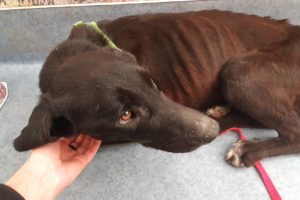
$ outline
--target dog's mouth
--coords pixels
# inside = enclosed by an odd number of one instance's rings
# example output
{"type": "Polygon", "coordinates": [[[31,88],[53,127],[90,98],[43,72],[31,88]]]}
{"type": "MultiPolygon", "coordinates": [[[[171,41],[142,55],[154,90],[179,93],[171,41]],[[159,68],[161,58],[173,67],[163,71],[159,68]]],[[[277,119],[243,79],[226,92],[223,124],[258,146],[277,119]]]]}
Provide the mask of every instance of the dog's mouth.
{"type": "Polygon", "coordinates": [[[160,141],[161,140],[154,141],[156,140],[150,141],[145,141],[139,142],[144,146],[153,148],[169,152],[176,153],[181,153],[190,152],[200,147],[205,144],[209,143],[215,139],[217,134],[219,133],[219,126],[213,125],[209,131],[210,132],[208,132],[204,134],[208,135],[203,137],[193,133],[189,136],[183,134],[183,136],[182,137],[174,138],[170,140],[160,141]],[[195,134],[194,136],[192,135],[195,134]]]}
{"type": "Polygon", "coordinates": [[[143,135],[138,141],[145,146],[165,151],[177,153],[189,152],[194,150],[201,146],[210,142],[215,139],[218,135],[220,130],[219,125],[215,120],[197,111],[181,105],[169,99],[162,94],[160,100],[158,104],[158,110],[149,123],[148,128],[143,135]]]}

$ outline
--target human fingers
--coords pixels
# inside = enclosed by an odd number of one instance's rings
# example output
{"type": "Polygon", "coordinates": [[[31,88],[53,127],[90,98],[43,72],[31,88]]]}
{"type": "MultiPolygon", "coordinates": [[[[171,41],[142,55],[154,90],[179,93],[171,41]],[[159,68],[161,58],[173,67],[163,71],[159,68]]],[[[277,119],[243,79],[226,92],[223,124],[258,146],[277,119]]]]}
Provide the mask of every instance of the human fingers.
{"type": "Polygon", "coordinates": [[[71,160],[69,160],[68,164],[68,168],[70,172],[77,172],[75,173],[82,171],[93,158],[99,148],[101,142],[98,140],[94,139],[89,136],[86,136],[82,144],[77,150],[78,151],[73,151],[77,153],[73,155],[71,160]]]}
{"type": "Polygon", "coordinates": [[[73,136],[71,137],[63,137],[59,139],[61,141],[68,145],[74,142],[76,141],[74,140],[78,139],[76,138],[80,136],[73,136]]]}
{"type": "Polygon", "coordinates": [[[93,159],[97,152],[101,144],[101,141],[93,138],[91,138],[92,142],[90,144],[88,148],[87,147],[83,153],[86,157],[87,158],[87,162],[89,162],[93,159]]]}
{"type": "Polygon", "coordinates": [[[78,147],[77,151],[80,155],[81,154],[85,151],[87,150],[90,145],[92,141],[92,138],[89,136],[87,134],[83,141],[81,145],[78,147]]]}
{"type": "Polygon", "coordinates": [[[80,134],[77,138],[70,143],[69,142],[69,147],[75,150],[77,150],[83,143],[85,141],[86,135],[82,134],[80,134]]]}
{"type": "Polygon", "coordinates": [[[89,163],[93,158],[97,152],[100,146],[101,142],[100,140],[97,140],[89,136],[88,135],[85,139],[85,140],[78,150],[77,151],[83,160],[82,160],[85,165],[89,163]]]}

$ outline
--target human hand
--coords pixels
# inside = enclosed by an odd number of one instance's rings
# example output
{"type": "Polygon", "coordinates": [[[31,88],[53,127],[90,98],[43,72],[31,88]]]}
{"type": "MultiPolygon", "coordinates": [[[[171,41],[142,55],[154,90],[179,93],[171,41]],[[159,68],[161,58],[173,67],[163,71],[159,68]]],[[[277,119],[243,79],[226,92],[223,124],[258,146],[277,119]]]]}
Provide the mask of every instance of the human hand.
{"type": "Polygon", "coordinates": [[[29,158],[21,168],[17,171],[15,175],[8,180],[6,184],[21,194],[25,199],[34,200],[47,200],[54,199],[61,191],[75,180],[81,172],[88,164],[92,160],[100,146],[100,141],[85,135],[80,135],[76,138],[62,138],[57,141],[38,148],[33,150],[29,158]],[[70,144],[75,148],[70,148],[70,144]]]}

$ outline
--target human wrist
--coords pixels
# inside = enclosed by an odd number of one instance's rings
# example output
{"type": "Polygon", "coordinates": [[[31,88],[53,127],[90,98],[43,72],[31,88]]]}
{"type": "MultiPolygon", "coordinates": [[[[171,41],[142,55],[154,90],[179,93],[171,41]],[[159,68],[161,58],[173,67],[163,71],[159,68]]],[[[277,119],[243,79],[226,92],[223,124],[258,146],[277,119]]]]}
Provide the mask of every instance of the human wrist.
{"type": "Polygon", "coordinates": [[[29,160],[4,184],[10,187],[16,191],[27,200],[53,200],[57,196],[61,189],[57,188],[59,180],[54,176],[52,174],[48,169],[38,166],[33,168],[29,158],[29,160]]]}

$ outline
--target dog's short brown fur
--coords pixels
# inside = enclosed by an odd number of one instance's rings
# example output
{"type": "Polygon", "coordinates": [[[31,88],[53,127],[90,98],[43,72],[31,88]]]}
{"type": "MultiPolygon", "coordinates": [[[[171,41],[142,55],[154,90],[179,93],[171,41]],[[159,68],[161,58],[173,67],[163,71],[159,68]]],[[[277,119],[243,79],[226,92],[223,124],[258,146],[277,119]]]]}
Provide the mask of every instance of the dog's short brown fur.
{"type": "Polygon", "coordinates": [[[168,151],[177,152],[189,151],[216,138],[218,130],[215,121],[188,108],[204,111],[215,105],[231,105],[231,113],[218,120],[221,130],[232,126],[247,127],[265,127],[277,130],[279,136],[269,140],[240,142],[229,152],[227,160],[236,166],[250,166],[259,160],[267,157],[300,152],[300,28],[289,24],[286,20],[279,20],[216,10],[173,14],[150,14],[120,18],[116,20],[99,22],[98,26],[106,33],[123,52],[110,49],[95,31],[87,27],[73,28],[68,39],[51,52],[44,65],[40,77],[40,85],[42,93],[40,102],[33,112],[28,125],[14,144],[17,150],[26,150],[41,145],[64,135],[66,130],[73,135],[83,131],[95,137],[111,142],[122,140],[136,141],[145,145],[168,151]],[[113,109],[121,102],[135,115],[128,128],[115,122],[118,117],[110,119],[114,116],[121,116],[113,109]],[[89,109],[98,113],[99,122],[89,109]],[[170,102],[164,95],[178,103],[170,102]]]}

